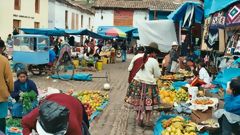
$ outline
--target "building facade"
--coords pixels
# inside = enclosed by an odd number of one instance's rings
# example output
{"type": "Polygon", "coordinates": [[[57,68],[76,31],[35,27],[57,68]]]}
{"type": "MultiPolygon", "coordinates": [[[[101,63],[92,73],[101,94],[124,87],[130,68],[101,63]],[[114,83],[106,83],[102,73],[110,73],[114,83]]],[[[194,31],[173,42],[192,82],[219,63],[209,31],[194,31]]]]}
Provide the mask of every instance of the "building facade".
{"type": "Polygon", "coordinates": [[[75,30],[83,28],[88,28],[86,29],[92,30],[93,29],[94,13],[90,10],[85,8],[80,5],[75,4],[65,0],[49,0],[48,13],[49,16],[48,21],[48,27],[50,28],[54,28],[54,27],[58,28],[69,29],[75,30]]]}
{"type": "Polygon", "coordinates": [[[4,40],[6,40],[8,34],[12,34],[14,28],[47,28],[48,26],[48,7],[48,0],[2,0],[0,6],[0,37],[4,40]]]}
{"type": "Polygon", "coordinates": [[[175,4],[174,5],[173,0],[135,0],[137,1],[129,0],[97,0],[93,6],[94,9],[95,7],[95,13],[94,28],[98,29],[96,28],[99,26],[130,26],[137,27],[137,23],[143,21],[147,20],[151,20],[166,19],[169,14],[177,8],[181,4],[175,4]]]}

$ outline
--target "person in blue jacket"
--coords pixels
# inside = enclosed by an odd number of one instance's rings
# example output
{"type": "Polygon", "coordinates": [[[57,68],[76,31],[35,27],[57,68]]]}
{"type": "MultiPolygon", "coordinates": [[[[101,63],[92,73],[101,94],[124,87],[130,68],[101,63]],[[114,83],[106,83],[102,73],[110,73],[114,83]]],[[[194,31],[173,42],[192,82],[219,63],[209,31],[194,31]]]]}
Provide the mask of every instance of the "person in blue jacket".
{"type": "Polygon", "coordinates": [[[36,84],[32,81],[33,80],[28,79],[28,76],[26,71],[19,71],[17,74],[17,78],[18,78],[14,83],[14,90],[11,94],[11,97],[15,99],[18,103],[20,97],[20,93],[23,92],[29,92],[33,90],[38,96],[38,92],[36,84]]]}
{"type": "MultiPolygon", "coordinates": [[[[33,91],[38,95],[38,92],[36,84],[32,81],[33,80],[28,79],[28,76],[26,71],[19,71],[17,74],[17,78],[18,78],[14,83],[14,90],[11,94],[12,99],[15,99],[10,102],[9,101],[9,105],[11,112],[12,116],[14,117],[18,117],[20,118],[28,113],[29,112],[24,111],[23,105],[21,101],[20,102],[20,97],[21,93],[33,91]]],[[[32,102],[32,109],[34,109],[37,105],[38,104],[37,100],[33,101],[32,102]]]]}
{"type": "Polygon", "coordinates": [[[240,119],[235,117],[238,115],[240,117],[240,75],[239,77],[232,79],[227,89],[227,92],[224,99],[224,110],[228,113],[224,113],[220,119],[219,118],[220,130],[218,135],[232,135],[233,132],[236,135],[240,133],[240,129],[239,131],[240,125],[239,126],[240,120],[239,121],[237,119],[240,119]],[[231,122],[232,120],[237,121],[236,123],[231,122]]]}

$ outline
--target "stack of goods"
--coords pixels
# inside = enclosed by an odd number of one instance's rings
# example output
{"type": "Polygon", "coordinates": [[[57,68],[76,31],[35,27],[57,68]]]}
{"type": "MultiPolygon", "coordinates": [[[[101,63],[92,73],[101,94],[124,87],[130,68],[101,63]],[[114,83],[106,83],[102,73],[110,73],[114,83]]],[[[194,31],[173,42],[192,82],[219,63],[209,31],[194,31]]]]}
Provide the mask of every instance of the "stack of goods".
{"type": "Polygon", "coordinates": [[[175,101],[175,97],[176,93],[175,91],[165,90],[160,90],[159,92],[161,101],[163,102],[161,103],[167,103],[173,105],[174,101],[175,101]]]}
{"type": "Polygon", "coordinates": [[[79,92],[77,95],[77,97],[82,103],[83,104],[86,111],[88,115],[89,120],[93,119],[92,115],[96,112],[101,112],[104,108],[108,102],[108,98],[109,99],[107,94],[103,94],[99,92],[101,91],[82,91],[84,92],[79,92]]]}
{"type": "Polygon", "coordinates": [[[164,120],[162,121],[162,125],[164,129],[160,134],[163,135],[197,135],[197,125],[195,123],[188,120],[185,120],[183,117],[177,116],[166,120],[164,120]]]}
{"type": "Polygon", "coordinates": [[[7,134],[12,135],[12,134],[17,135],[22,135],[22,134],[21,119],[13,118],[8,118],[6,122],[7,129],[6,130],[7,134]]]}
{"type": "Polygon", "coordinates": [[[179,74],[175,74],[173,75],[165,75],[160,77],[161,80],[185,80],[183,78],[185,77],[179,74]]]}
{"type": "Polygon", "coordinates": [[[170,81],[166,81],[158,80],[157,83],[158,88],[162,90],[174,90],[172,87],[172,83],[174,82],[170,81]]]}
{"type": "Polygon", "coordinates": [[[174,101],[179,102],[185,102],[189,100],[189,94],[184,88],[180,88],[176,93],[176,100],[174,101]]]}

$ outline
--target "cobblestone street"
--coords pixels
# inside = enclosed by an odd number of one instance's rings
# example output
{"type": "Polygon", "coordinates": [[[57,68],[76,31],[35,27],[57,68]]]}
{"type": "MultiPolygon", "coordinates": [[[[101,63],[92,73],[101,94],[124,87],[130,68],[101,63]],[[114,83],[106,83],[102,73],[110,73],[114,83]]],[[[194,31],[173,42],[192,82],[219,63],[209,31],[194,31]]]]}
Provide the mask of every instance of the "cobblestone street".
{"type": "MultiPolygon", "coordinates": [[[[130,60],[132,56],[129,56],[128,62],[122,63],[119,61],[115,64],[104,65],[104,70],[100,72],[96,72],[92,73],[94,77],[95,76],[101,77],[105,76],[106,71],[109,72],[110,82],[112,88],[109,94],[110,100],[109,105],[104,109],[103,113],[92,122],[91,126],[90,131],[92,135],[152,135],[153,128],[142,128],[136,125],[135,117],[135,112],[129,109],[124,102],[124,98],[127,90],[128,85],[127,81],[128,75],[127,68],[129,64],[130,60]]],[[[103,78],[94,78],[92,82],[69,81],[62,81],[58,80],[46,79],[46,76],[41,77],[29,76],[36,82],[38,87],[42,89],[49,87],[51,87],[63,90],[73,89],[77,91],[90,90],[100,90],[103,88],[103,84],[107,81],[103,78]]]]}

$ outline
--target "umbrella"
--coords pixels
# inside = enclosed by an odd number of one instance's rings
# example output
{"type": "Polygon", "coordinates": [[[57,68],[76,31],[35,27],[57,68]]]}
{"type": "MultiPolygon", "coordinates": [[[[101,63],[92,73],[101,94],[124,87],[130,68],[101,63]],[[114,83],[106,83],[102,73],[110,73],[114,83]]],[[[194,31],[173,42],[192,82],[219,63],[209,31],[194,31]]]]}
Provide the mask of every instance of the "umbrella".
{"type": "Polygon", "coordinates": [[[198,23],[202,24],[201,23],[203,22],[203,18],[204,12],[202,6],[200,2],[186,2],[183,4],[177,9],[168,16],[168,19],[171,19],[175,21],[176,22],[183,22],[182,25],[182,27],[189,27],[191,26],[193,22],[198,23]]]}
{"type": "Polygon", "coordinates": [[[115,28],[112,28],[108,30],[105,32],[105,35],[116,37],[120,37],[124,38],[128,35],[127,34],[119,29],[115,28]]]}

